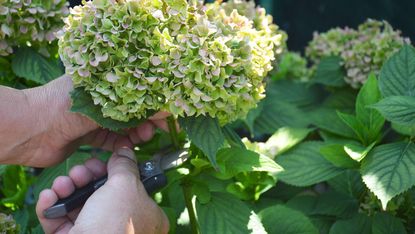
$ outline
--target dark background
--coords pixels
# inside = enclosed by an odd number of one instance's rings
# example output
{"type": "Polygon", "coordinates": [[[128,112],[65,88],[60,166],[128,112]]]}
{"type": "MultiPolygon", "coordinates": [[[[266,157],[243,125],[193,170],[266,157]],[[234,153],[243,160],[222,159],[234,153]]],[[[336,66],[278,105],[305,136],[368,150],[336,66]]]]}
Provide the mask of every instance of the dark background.
{"type": "MultiPolygon", "coordinates": [[[[404,35],[411,38],[411,41],[415,41],[415,0],[257,0],[255,1],[268,10],[274,17],[274,21],[289,35],[288,46],[291,50],[302,51],[307,44],[311,39],[314,31],[324,32],[331,28],[338,26],[342,27],[346,26],[355,27],[369,18],[381,20],[386,20],[396,29],[400,29],[404,35]]],[[[76,4],[80,4],[81,0],[70,0],[72,6],[76,4]]]]}
{"type": "Polygon", "coordinates": [[[400,29],[406,37],[410,37],[413,43],[415,40],[415,0],[273,0],[259,0],[258,2],[269,11],[270,9],[276,23],[284,30],[286,31],[289,37],[288,42],[288,46],[291,50],[302,51],[312,37],[314,31],[324,32],[331,28],[338,26],[342,27],[346,26],[355,27],[369,18],[381,20],[386,20],[396,29],[400,29]]]}

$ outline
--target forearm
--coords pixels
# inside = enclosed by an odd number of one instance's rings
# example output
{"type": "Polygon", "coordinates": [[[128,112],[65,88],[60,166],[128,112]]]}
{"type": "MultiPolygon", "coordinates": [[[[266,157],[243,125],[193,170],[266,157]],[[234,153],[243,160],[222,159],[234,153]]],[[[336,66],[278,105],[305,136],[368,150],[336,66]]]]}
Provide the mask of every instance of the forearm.
{"type": "Polygon", "coordinates": [[[27,97],[23,91],[0,86],[0,163],[12,163],[10,156],[12,152],[24,144],[31,135],[35,134],[34,124],[36,121],[32,115],[29,100],[30,97],[27,97]]]}

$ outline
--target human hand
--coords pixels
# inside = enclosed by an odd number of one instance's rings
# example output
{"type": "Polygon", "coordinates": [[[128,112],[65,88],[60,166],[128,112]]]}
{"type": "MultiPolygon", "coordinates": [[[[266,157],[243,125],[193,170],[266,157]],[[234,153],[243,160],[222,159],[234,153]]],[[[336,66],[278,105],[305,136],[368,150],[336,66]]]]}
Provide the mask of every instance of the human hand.
{"type": "MultiPolygon", "coordinates": [[[[97,124],[88,118],[77,113],[73,113],[69,111],[71,104],[69,93],[73,88],[72,82],[70,77],[65,75],[43,86],[27,90],[17,91],[17,96],[8,102],[12,102],[9,111],[5,110],[3,114],[12,113],[11,121],[4,123],[0,119],[0,123],[7,132],[4,136],[5,140],[1,139],[0,146],[2,150],[0,154],[0,163],[5,164],[17,164],[38,167],[46,167],[54,165],[62,161],[74,151],[79,145],[86,144],[90,145],[111,151],[123,146],[132,148],[132,145],[147,141],[153,137],[155,127],[161,128],[167,131],[168,127],[165,119],[169,114],[165,112],[160,112],[149,118],[149,120],[134,128],[126,130],[126,134],[122,135],[105,129],[100,128],[97,124]]],[[[0,126],[0,133],[3,127],[0,126]]],[[[2,116],[3,120],[7,118],[2,116]]],[[[3,101],[7,104],[7,100],[3,101]]]]}
{"type": "Polygon", "coordinates": [[[72,168],[68,176],[61,176],[56,178],[51,189],[44,190],[40,193],[36,208],[36,212],[40,222],[46,234],[51,233],[107,233],[111,234],[122,233],[167,233],[169,229],[169,225],[168,220],[164,213],[147,194],[143,185],[141,182],[134,154],[129,148],[121,148],[114,153],[110,159],[106,168],[105,164],[97,159],[90,159],[83,165],[76,166],[72,168]],[[66,197],[73,193],[76,187],[83,187],[91,181],[104,175],[108,171],[108,181],[90,197],[82,208],[77,209],[71,212],[65,217],[54,219],[48,219],[43,216],[43,211],[52,206],[58,199],[66,197]]]}

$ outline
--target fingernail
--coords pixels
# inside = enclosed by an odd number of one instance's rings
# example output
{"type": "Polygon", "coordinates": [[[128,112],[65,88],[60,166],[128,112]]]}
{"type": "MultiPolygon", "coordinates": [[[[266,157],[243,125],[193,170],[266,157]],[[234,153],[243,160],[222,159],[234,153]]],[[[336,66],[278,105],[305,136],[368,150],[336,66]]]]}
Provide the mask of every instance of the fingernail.
{"type": "Polygon", "coordinates": [[[116,154],[120,156],[122,156],[132,159],[134,161],[136,161],[136,158],[134,153],[130,148],[124,147],[122,148],[120,148],[116,150],[116,154]]]}

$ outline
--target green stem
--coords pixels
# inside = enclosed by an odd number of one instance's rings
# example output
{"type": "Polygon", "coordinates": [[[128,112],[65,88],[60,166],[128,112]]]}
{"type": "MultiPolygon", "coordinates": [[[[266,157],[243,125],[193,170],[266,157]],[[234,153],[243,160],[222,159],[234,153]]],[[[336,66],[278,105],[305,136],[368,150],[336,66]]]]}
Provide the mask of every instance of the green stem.
{"type": "Polygon", "coordinates": [[[167,119],[167,121],[170,137],[175,148],[177,149],[181,148],[180,147],[178,136],[176,125],[176,121],[174,117],[173,116],[169,116],[167,119]]]}
{"type": "Polygon", "coordinates": [[[191,226],[191,233],[195,234],[199,234],[200,233],[199,230],[198,223],[195,212],[192,202],[192,196],[191,187],[189,184],[185,183],[183,183],[182,186],[184,197],[186,207],[188,212],[190,224],[191,226]]]}

